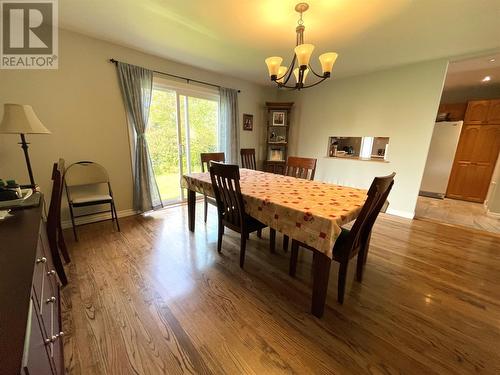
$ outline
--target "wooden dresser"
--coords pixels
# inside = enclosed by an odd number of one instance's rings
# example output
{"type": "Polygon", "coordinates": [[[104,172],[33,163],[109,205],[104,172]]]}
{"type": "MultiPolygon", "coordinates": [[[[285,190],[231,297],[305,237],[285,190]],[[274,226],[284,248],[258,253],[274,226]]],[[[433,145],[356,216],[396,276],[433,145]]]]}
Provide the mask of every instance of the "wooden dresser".
{"type": "Polygon", "coordinates": [[[60,284],[53,267],[51,252],[48,244],[45,224],[42,219],[42,204],[38,207],[14,211],[13,216],[0,221],[0,374],[64,374],[64,368],[61,321],[60,284]]]}

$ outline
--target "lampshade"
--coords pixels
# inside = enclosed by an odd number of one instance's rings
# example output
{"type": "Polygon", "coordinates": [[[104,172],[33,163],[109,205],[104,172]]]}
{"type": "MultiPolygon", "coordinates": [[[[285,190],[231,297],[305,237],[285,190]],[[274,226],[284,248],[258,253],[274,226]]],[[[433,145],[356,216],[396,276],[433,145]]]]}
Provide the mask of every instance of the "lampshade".
{"type": "Polygon", "coordinates": [[[273,57],[265,58],[265,62],[267,65],[270,77],[271,76],[278,76],[278,74],[281,63],[284,60],[280,57],[276,56],[273,57]]]}
{"type": "Polygon", "coordinates": [[[4,116],[2,121],[0,124],[0,133],[23,134],[52,134],[41,122],[38,118],[30,105],[12,104],[4,104],[4,116]]]}
{"type": "Polygon", "coordinates": [[[334,52],[328,52],[330,53],[325,53],[320,55],[319,58],[321,65],[323,73],[323,74],[332,72],[333,66],[338,56],[338,54],[334,52]]]}
{"type": "MultiPolygon", "coordinates": [[[[299,83],[299,68],[295,68],[293,72],[294,75],[297,83],[299,83]]],[[[302,83],[305,83],[307,75],[309,71],[309,69],[305,69],[303,73],[303,78],[302,83]]]]}
{"type": "Polygon", "coordinates": [[[286,66],[280,66],[278,72],[278,78],[276,82],[281,83],[283,83],[285,78],[286,77],[284,77],[288,69],[286,66]]]}
{"type": "Polygon", "coordinates": [[[301,44],[297,46],[296,46],[294,50],[297,57],[298,62],[299,66],[307,66],[309,63],[310,58],[313,51],[315,47],[311,44],[301,44]]]}

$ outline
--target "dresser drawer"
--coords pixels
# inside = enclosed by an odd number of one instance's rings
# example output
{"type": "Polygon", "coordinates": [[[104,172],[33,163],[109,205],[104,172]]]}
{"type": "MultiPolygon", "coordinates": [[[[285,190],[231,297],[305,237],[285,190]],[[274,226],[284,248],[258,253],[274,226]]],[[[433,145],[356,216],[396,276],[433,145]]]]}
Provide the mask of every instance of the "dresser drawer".
{"type": "Polygon", "coordinates": [[[24,374],[28,374],[53,375],[53,362],[50,357],[48,351],[49,347],[46,342],[46,338],[43,331],[36,306],[36,300],[32,298],[30,305],[24,350],[22,366],[22,370],[24,374]]]}

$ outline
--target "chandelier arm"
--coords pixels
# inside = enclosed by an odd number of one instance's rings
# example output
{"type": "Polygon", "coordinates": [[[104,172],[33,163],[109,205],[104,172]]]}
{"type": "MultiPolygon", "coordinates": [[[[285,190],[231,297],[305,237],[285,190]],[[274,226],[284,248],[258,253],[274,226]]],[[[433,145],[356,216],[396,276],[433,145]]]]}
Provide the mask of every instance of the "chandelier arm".
{"type": "Polygon", "coordinates": [[[296,90],[297,88],[297,86],[289,86],[282,84],[278,86],[280,87],[278,88],[284,88],[292,90],[296,90]]]}
{"type": "Polygon", "coordinates": [[[323,75],[320,75],[315,72],[310,64],[308,64],[308,69],[316,76],[320,78],[328,78],[323,75]]]}
{"type": "Polygon", "coordinates": [[[285,76],[287,77],[283,83],[284,84],[288,83],[289,80],[293,71],[295,65],[296,59],[296,55],[294,54],[290,68],[288,68],[287,72],[285,74],[282,78],[285,76]]]}
{"type": "Polygon", "coordinates": [[[301,87],[301,89],[309,88],[315,86],[319,84],[328,78],[329,77],[323,77],[322,79],[318,81],[313,84],[306,86],[301,87]]]}

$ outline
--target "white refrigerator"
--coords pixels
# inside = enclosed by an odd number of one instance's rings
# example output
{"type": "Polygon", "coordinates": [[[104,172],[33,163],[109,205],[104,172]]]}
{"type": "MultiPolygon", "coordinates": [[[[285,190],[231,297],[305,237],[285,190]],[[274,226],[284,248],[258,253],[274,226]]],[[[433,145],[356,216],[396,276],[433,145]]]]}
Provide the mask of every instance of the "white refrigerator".
{"type": "Polygon", "coordinates": [[[420,189],[420,195],[440,198],[444,198],[446,191],[462,127],[463,123],[461,120],[456,122],[436,122],[433,132],[420,189]]]}

